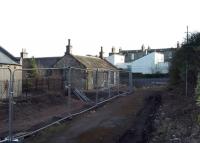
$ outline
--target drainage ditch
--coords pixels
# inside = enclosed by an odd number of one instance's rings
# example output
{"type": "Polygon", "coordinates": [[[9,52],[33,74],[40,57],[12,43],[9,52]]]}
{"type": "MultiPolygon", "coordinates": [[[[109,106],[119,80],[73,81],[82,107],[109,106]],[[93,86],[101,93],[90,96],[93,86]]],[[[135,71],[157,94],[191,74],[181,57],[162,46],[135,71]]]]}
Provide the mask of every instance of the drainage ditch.
{"type": "Polygon", "coordinates": [[[154,121],[157,110],[161,104],[161,94],[157,93],[159,94],[149,96],[145,99],[145,103],[143,108],[142,108],[140,112],[138,112],[137,117],[131,128],[126,131],[119,139],[117,143],[148,143],[151,137],[151,133],[152,133],[154,129],[153,126],[153,121],[154,121]]]}

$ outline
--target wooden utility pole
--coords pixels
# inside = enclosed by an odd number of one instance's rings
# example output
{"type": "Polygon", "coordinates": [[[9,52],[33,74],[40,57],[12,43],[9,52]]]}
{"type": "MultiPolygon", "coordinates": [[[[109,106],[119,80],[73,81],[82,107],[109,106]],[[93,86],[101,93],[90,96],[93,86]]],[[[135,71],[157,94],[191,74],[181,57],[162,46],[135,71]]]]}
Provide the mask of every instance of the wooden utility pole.
{"type": "MultiPolygon", "coordinates": [[[[186,55],[186,73],[185,78],[186,80],[185,87],[186,85],[185,89],[185,93],[187,97],[188,95],[188,58],[186,55]]],[[[188,39],[189,41],[188,37],[189,39],[188,30],[188,25],[187,28],[187,33],[186,31],[187,37],[187,49],[189,45],[188,44],[188,39]]]]}
{"type": "Polygon", "coordinates": [[[188,25],[187,28],[187,45],[188,43],[188,36],[189,38],[188,32],[189,34],[188,29],[188,25]]]}

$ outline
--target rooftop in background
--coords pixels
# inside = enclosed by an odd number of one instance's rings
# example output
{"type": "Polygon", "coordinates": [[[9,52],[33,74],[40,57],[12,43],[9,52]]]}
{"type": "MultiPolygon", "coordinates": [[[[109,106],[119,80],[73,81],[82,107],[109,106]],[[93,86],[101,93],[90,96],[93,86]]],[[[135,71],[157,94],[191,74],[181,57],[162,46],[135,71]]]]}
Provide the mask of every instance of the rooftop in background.
{"type": "Polygon", "coordinates": [[[176,50],[180,48],[179,42],[177,42],[177,48],[172,48],[174,47],[168,48],[163,48],[155,49],[151,49],[148,45],[148,48],[145,48],[143,44],[141,48],[142,49],[134,50],[122,50],[121,47],[117,53],[115,49],[116,48],[112,48],[112,52],[108,54],[110,55],[108,56],[114,55],[112,54],[117,54],[124,55],[125,57],[125,61],[126,63],[131,62],[143,57],[148,54],[154,52],[159,52],[164,54],[164,58],[165,62],[170,62],[173,56],[176,51],[176,50]]]}
{"type": "Polygon", "coordinates": [[[173,47],[169,48],[165,48],[151,49],[147,49],[141,50],[143,49],[135,50],[122,50],[122,49],[118,52],[120,53],[131,52],[129,53],[133,52],[131,53],[141,52],[146,50],[152,52],[161,52],[159,51],[163,52],[161,51],[168,51],[175,50],[178,48],[174,48],[173,47]]]}
{"type": "Polygon", "coordinates": [[[6,64],[15,65],[19,65],[18,60],[17,58],[16,58],[6,50],[4,48],[0,47],[0,64],[6,64]]]}
{"type": "Polygon", "coordinates": [[[105,60],[98,57],[88,56],[81,56],[73,55],[73,57],[79,61],[81,63],[87,68],[95,68],[110,69],[116,69],[116,67],[105,60]]]}
{"type": "MultiPolygon", "coordinates": [[[[49,68],[53,67],[53,65],[62,57],[37,57],[39,58],[34,58],[37,64],[37,67],[40,68],[49,68]]],[[[28,68],[28,65],[27,64],[31,61],[29,60],[33,58],[26,58],[24,59],[23,60],[23,67],[28,68]]]]}

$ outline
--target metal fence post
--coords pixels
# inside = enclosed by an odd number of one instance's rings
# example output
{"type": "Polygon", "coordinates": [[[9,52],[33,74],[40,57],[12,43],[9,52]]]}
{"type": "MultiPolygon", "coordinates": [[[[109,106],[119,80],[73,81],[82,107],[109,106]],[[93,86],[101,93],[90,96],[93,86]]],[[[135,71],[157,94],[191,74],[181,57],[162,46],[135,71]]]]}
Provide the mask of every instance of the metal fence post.
{"type": "Polygon", "coordinates": [[[14,84],[14,72],[12,73],[11,69],[9,69],[10,73],[10,77],[9,88],[9,139],[8,139],[10,143],[13,139],[12,134],[13,125],[12,121],[13,117],[13,94],[14,86],[13,88],[14,84]]]}
{"type": "Polygon", "coordinates": [[[118,77],[117,75],[118,79],[117,84],[117,88],[118,96],[120,94],[119,90],[120,84],[120,71],[118,71],[118,77]]]}
{"type": "Polygon", "coordinates": [[[12,108],[11,110],[12,106],[12,98],[11,95],[12,97],[11,93],[12,95],[11,91],[12,93],[11,88],[11,81],[9,81],[9,141],[12,141],[12,108]]]}
{"type": "Polygon", "coordinates": [[[98,91],[99,93],[98,88],[98,72],[99,70],[97,68],[96,73],[96,99],[95,100],[97,106],[98,103],[98,91]]]}
{"type": "Polygon", "coordinates": [[[71,67],[69,67],[68,76],[68,111],[70,115],[71,113],[70,111],[71,107],[71,67]]]}
{"type": "Polygon", "coordinates": [[[111,88],[110,90],[111,77],[110,75],[111,71],[109,69],[108,74],[108,82],[107,80],[109,93],[109,99],[111,96],[111,88]]]}
{"type": "Polygon", "coordinates": [[[129,92],[132,92],[133,90],[132,75],[132,72],[129,72],[129,92]]]}

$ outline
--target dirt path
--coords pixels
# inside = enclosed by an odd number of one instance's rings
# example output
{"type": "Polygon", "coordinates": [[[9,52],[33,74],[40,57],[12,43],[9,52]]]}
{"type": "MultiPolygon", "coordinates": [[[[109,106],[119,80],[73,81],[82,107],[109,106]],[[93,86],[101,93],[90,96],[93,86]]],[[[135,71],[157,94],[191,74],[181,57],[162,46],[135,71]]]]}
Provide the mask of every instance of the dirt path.
{"type": "Polygon", "coordinates": [[[156,106],[152,106],[157,99],[151,97],[162,93],[158,90],[144,90],[142,91],[137,91],[133,94],[128,96],[119,98],[95,110],[89,112],[64,123],[63,124],[52,127],[45,131],[33,137],[26,139],[25,142],[30,143],[56,143],[54,142],[64,143],[108,143],[125,142],[126,139],[130,141],[133,139],[128,137],[128,133],[131,129],[137,125],[135,129],[139,131],[130,137],[136,138],[137,134],[141,134],[138,136],[142,137],[142,135],[148,119],[149,119],[149,113],[152,113],[156,106]],[[150,99],[145,101],[146,98],[150,99]],[[150,100],[150,104],[148,103],[150,100]]]}

